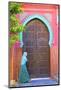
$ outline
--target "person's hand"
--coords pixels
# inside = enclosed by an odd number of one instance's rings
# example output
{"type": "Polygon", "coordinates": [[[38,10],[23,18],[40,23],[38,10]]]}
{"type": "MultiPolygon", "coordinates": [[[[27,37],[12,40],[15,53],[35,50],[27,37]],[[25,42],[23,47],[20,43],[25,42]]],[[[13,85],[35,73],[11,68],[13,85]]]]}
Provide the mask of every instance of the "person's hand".
{"type": "Polygon", "coordinates": [[[20,45],[21,49],[22,48],[24,44],[23,43],[21,40],[20,45]]]}

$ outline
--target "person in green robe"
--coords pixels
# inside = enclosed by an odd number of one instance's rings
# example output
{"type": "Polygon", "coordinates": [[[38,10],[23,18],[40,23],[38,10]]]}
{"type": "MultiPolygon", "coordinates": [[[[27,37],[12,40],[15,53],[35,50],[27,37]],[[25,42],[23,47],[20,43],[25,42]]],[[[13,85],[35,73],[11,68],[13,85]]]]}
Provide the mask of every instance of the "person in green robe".
{"type": "Polygon", "coordinates": [[[30,79],[29,74],[27,70],[26,64],[27,60],[27,52],[24,52],[22,57],[21,68],[19,74],[19,82],[21,83],[25,83],[29,81],[30,79]]]}

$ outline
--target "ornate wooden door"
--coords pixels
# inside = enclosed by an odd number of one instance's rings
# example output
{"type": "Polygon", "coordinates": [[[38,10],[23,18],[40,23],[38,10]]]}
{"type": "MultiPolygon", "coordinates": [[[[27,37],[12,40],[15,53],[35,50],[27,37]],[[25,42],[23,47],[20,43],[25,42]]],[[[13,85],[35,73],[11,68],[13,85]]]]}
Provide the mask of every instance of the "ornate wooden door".
{"type": "Polygon", "coordinates": [[[23,33],[23,41],[24,43],[23,52],[26,51],[27,51],[28,55],[27,57],[28,59],[27,67],[29,72],[30,77],[33,78],[48,77],[50,74],[49,70],[50,70],[49,62],[50,60],[50,55],[49,57],[50,53],[50,49],[48,44],[49,40],[49,34],[48,29],[43,22],[37,19],[35,19],[31,20],[31,21],[27,23],[26,28],[26,29],[23,33]]]}

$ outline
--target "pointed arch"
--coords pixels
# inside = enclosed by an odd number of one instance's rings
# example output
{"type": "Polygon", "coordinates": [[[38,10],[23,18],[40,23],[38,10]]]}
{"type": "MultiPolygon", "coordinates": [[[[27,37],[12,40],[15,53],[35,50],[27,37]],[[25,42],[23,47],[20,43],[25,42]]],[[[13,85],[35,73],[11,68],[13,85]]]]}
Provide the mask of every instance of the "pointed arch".
{"type": "Polygon", "coordinates": [[[32,15],[27,18],[25,20],[23,24],[24,26],[31,20],[36,18],[41,20],[47,27],[49,32],[49,46],[51,46],[53,41],[53,34],[52,29],[49,23],[44,16],[38,15],[32,15]]]}

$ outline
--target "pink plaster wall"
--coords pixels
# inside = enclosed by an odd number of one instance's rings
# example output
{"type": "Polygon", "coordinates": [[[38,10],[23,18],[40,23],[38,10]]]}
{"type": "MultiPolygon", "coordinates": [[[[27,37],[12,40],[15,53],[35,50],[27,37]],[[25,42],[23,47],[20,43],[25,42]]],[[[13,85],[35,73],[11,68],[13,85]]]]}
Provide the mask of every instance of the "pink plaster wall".
{"type": "Polygon", "coordinates": [[[54,38],[53,37],[53,42],[52,46],[50,50],[50,56],[51,70],[51,74],[52,78],[58,79],[58,32],[59,34],[58,25],[57,18],[58,14],[57,13],[57,9],[55,9],[52,14],[52,27],[54,38]]]}
{"type": "Polygon", "coordinates": [[[51,77],[56,78],[57,78],[58,74],[58,32],[59,32],[58,28],[57,15],[58,17],[57,11],[58,13],[58,6],[57,5],[53,6],[55,5],[43,5],[37,4],[37,7],[35,3],[35,6],[33,3],[32,5],[28,4],[23,4],[23,8],[22,6],[23,13],[22,14],[18,14],[17,17],[18,19],[19,17],[19,22],[22,23],[24,22],[27,17],[32,15],[37,14],[44,16],[48,21],[52,29],[53,33],[53,43],[50,49],[50,69],[51,77]]]}

